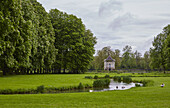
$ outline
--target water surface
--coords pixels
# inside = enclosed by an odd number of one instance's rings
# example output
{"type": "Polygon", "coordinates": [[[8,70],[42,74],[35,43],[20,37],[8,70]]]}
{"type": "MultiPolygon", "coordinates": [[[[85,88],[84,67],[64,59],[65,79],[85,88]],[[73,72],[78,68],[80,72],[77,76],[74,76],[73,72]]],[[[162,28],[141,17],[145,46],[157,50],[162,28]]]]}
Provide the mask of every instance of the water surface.
{"type": "MultiPolygon", "coordinates": [[[[95,89],[95,87],[93,90],[89,90],[89,92],[100,92],[104,91],[117,90],[125,90],[129,89],[136,86],[134,85],[137,83],[133,83],[133,82],[128,84],[126,83],[120,82],[116,82],[112,80],[111,81],[109,87],[110,88],[99,88],[95,89]]],[[[139,84],[142,86],[142,84],[138,83],[139,84]]]]}

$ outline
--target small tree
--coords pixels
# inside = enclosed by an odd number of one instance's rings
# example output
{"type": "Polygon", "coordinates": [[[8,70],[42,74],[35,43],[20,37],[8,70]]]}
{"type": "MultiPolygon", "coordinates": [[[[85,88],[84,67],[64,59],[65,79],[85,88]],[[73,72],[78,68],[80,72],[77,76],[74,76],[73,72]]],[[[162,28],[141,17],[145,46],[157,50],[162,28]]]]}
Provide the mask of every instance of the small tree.
{"type": "Polygon", "coordinates": [[[80,82],[78,88],[79,89],[84,89],[84,85],[80,82]]]}
{"type": "Polygon", "coordinates": [[[37,88],[37,92],[40,93],[44,93],[45,88],[44,85],[39,86],[37,88]]]}

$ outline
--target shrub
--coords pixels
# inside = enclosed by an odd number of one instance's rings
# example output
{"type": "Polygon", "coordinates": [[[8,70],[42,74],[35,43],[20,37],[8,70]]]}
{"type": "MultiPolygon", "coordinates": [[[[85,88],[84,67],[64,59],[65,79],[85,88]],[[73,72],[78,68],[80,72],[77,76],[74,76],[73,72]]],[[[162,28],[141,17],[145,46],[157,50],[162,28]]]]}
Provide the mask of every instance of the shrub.
{"type": "Polygon", "coordinates": [[[95,74],[94,79],[98,79],[98,76],[96,75],[95,74]]]}
{"type": "Polygon", "coordinates": [[[154,82],[151,80],[143,80],[139,82],[142,83],[144,87],[149,86],[153,86],[154,82]]]}
{"type": "Polygon", "coordinates": [[[128,76],[123,76],[123,82],[126,83],[131,83],[132,81],[132,79],[128,76]]]}
{"type": "Polygon", "coordinates": [[[103,85],[107,87],[108,87],[110,83],[110,79],[106,78],[108,79],[104,79],[105,84],[103,85]]]}
{"type": "Polygon", "coordinates": [[[93,83],[93,87],[108,87],[110,83],[110,79],[101,79],[99,80],[95,80],[93,83]]]}
{"type": "Polygon", "coordinates": [[[37,93],[35,91],[37,90],[31,89],[18,89],[14,90],[10,89],[4,89],[2,90],[1,88],[0,93],[1,94],[26,94],[37,93]]]}
{"type": "Polygon", "coordinates": [[[110,76],[109,75],[105,75],[105,78],[110,78],[110,76]]]}
{"type": "Polygon", "coordinates": [[[44,93],[45,88],[44,85],[39,86],[37,88],[37,92],[40,93],[44,93]]]}
{"type": "Polygon", "coordinates": [[[88,84],[85,84],[85,88],[92,88],[92,86],[88,84]]]}
{"type": "Polygon", "coordinates": [[[0,94],[12,94],[12,90],[10,89],[2,89],[4,90],[0,90],[0,94]]]}
{"type": "Polygon", "coordinates": [[[115,70],[113,72],[115,73],[119,71],[115,70]]]}
{"type": "Polygon", "coordinates": [[[92,76],[85,76],[86,79],[92,79],[92,76]]]}
{"type": "Polygon", "coordinates": [[[135,86],[137,87],[141,87],[139,86],[141,85],[136,83],[135,86]]]}
{"type": "Polygon", "coordinates": [[[113,79],[115,81],[121,82],[121,77],[119,76],[114,76],[113,79]]]}
{"type": "Polygon", "coordinates": [[[26,90],[24,89],[18,89],[16,90],[17,94],[25,94],[26,92],[26,90]]]}
{"type": "Polygon", "coordinates": [[[84,87],[82,83],[80,82],[78,86],[78,89],[84,89],[84,87]]]}

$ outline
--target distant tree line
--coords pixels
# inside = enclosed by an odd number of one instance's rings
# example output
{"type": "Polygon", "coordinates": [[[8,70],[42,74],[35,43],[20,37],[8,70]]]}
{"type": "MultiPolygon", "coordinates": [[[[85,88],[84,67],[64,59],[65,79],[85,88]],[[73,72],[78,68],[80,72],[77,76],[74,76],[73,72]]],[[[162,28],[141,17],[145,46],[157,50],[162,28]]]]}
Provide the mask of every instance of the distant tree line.
{"type": "Polygon", "coordinates": [[[153,47],[148,51],[146,51],[142,58],[142,54],[136,50],[135,52],[132,51],[132,47],[128,45],[123,48],[123,53],[124,54],[120,55],[120,51],[121,50],[117,49],[114,51],[112,51],[110,45],[109,47],[105,47],[97,52],[97,55],[91,64],[90,69],[104,69],[104,59],[106,59],[109,55],[114,59],[116,60],[115,65],[116,69],[139,69],[164,71],[165,74],[165,70],[169,70],[170,68],[170,25],[169,25],[165,27],[164,27],[163,31],[155,37],[153,43],[152,41],[153,47]]]}
{"type": "Polygon", "coordinates": [[[56,9],[51,9],[49,13],[47,13],[42,5],[36,0],[1,0],[0,3],[0,68],[3,72],[4,75],[9,74],[22,74],[57,73],[61,73],[61,69],[63,69],[64,74],[66,69],[71,73],[76,73],[83,72],[86,70],[93,59],[93,55],[95,51],[94,46],[96,43],[96,38],[90,30],[86,28],[81,19],[76,17],[77,16],[67,14],[56,9]]]}

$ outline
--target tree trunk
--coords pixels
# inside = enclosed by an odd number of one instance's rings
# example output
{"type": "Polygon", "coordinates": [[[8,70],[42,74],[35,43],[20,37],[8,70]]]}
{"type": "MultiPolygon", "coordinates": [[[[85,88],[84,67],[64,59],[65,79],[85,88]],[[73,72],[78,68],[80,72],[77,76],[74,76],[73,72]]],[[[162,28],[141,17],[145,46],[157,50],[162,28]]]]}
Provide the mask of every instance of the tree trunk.
{"type": "Polygon", "coordinates": [[[164,75],[166,73],[165,68],[165,66],[163,66],[164,71],[164,75]]]}
{"type": "Polygon", "coordinates": [[[54,70],[52,67],[51,72],[53,75],[54,70]]]}
{"type": "Polygon", "coordinates": [[[33,69],[34,73],[35,74],[36,74],[36,70],[38,69],[33,69]]]}
{"type": "Polygon", "coordinates": [[[63,74],[65,74],[66,73],[64,68],[63,70],[63,74]]]}
{"type": "Polygon", "coordinates": [[[43,67],[43,74],[45,74],[45,70],[46,71],[43,67]]]}
{"type": "Polygon", "coordinates": [[[40,69],[37,69],[37,74],[39,74],[40,69]]]}
{"type": "Polygon", "coordinates": [[[42,68],[40,68],[40,74],[42,74],[42,68]]]}
{"type": "Polygon", "coordinates": [[[30,69],[28,68],[27,70],[27,74],[31,74],[29,73],[30,71],[30,69]]]}
{"type": "Polygon", "coordinates": [[[58,71],[59,74],[61,74],[61,68],[59,68],[58,71]]]}
{"type": "Polygon", "coordinates": [[[31,75],[33,73],[33,69],[31,69],[30,72],[31,75]]]}
{"type": "Polygon", "coordinates": [[[19,69],[15,70],[16,75],[20,74],[19,73],[19,70],[17,70],[19,69]]]}
{"type": "Polygon", "coordinates": [[[4,75],[8,74],[6,73],[6,69],[3,70],[3,75],[4,75]]]}

